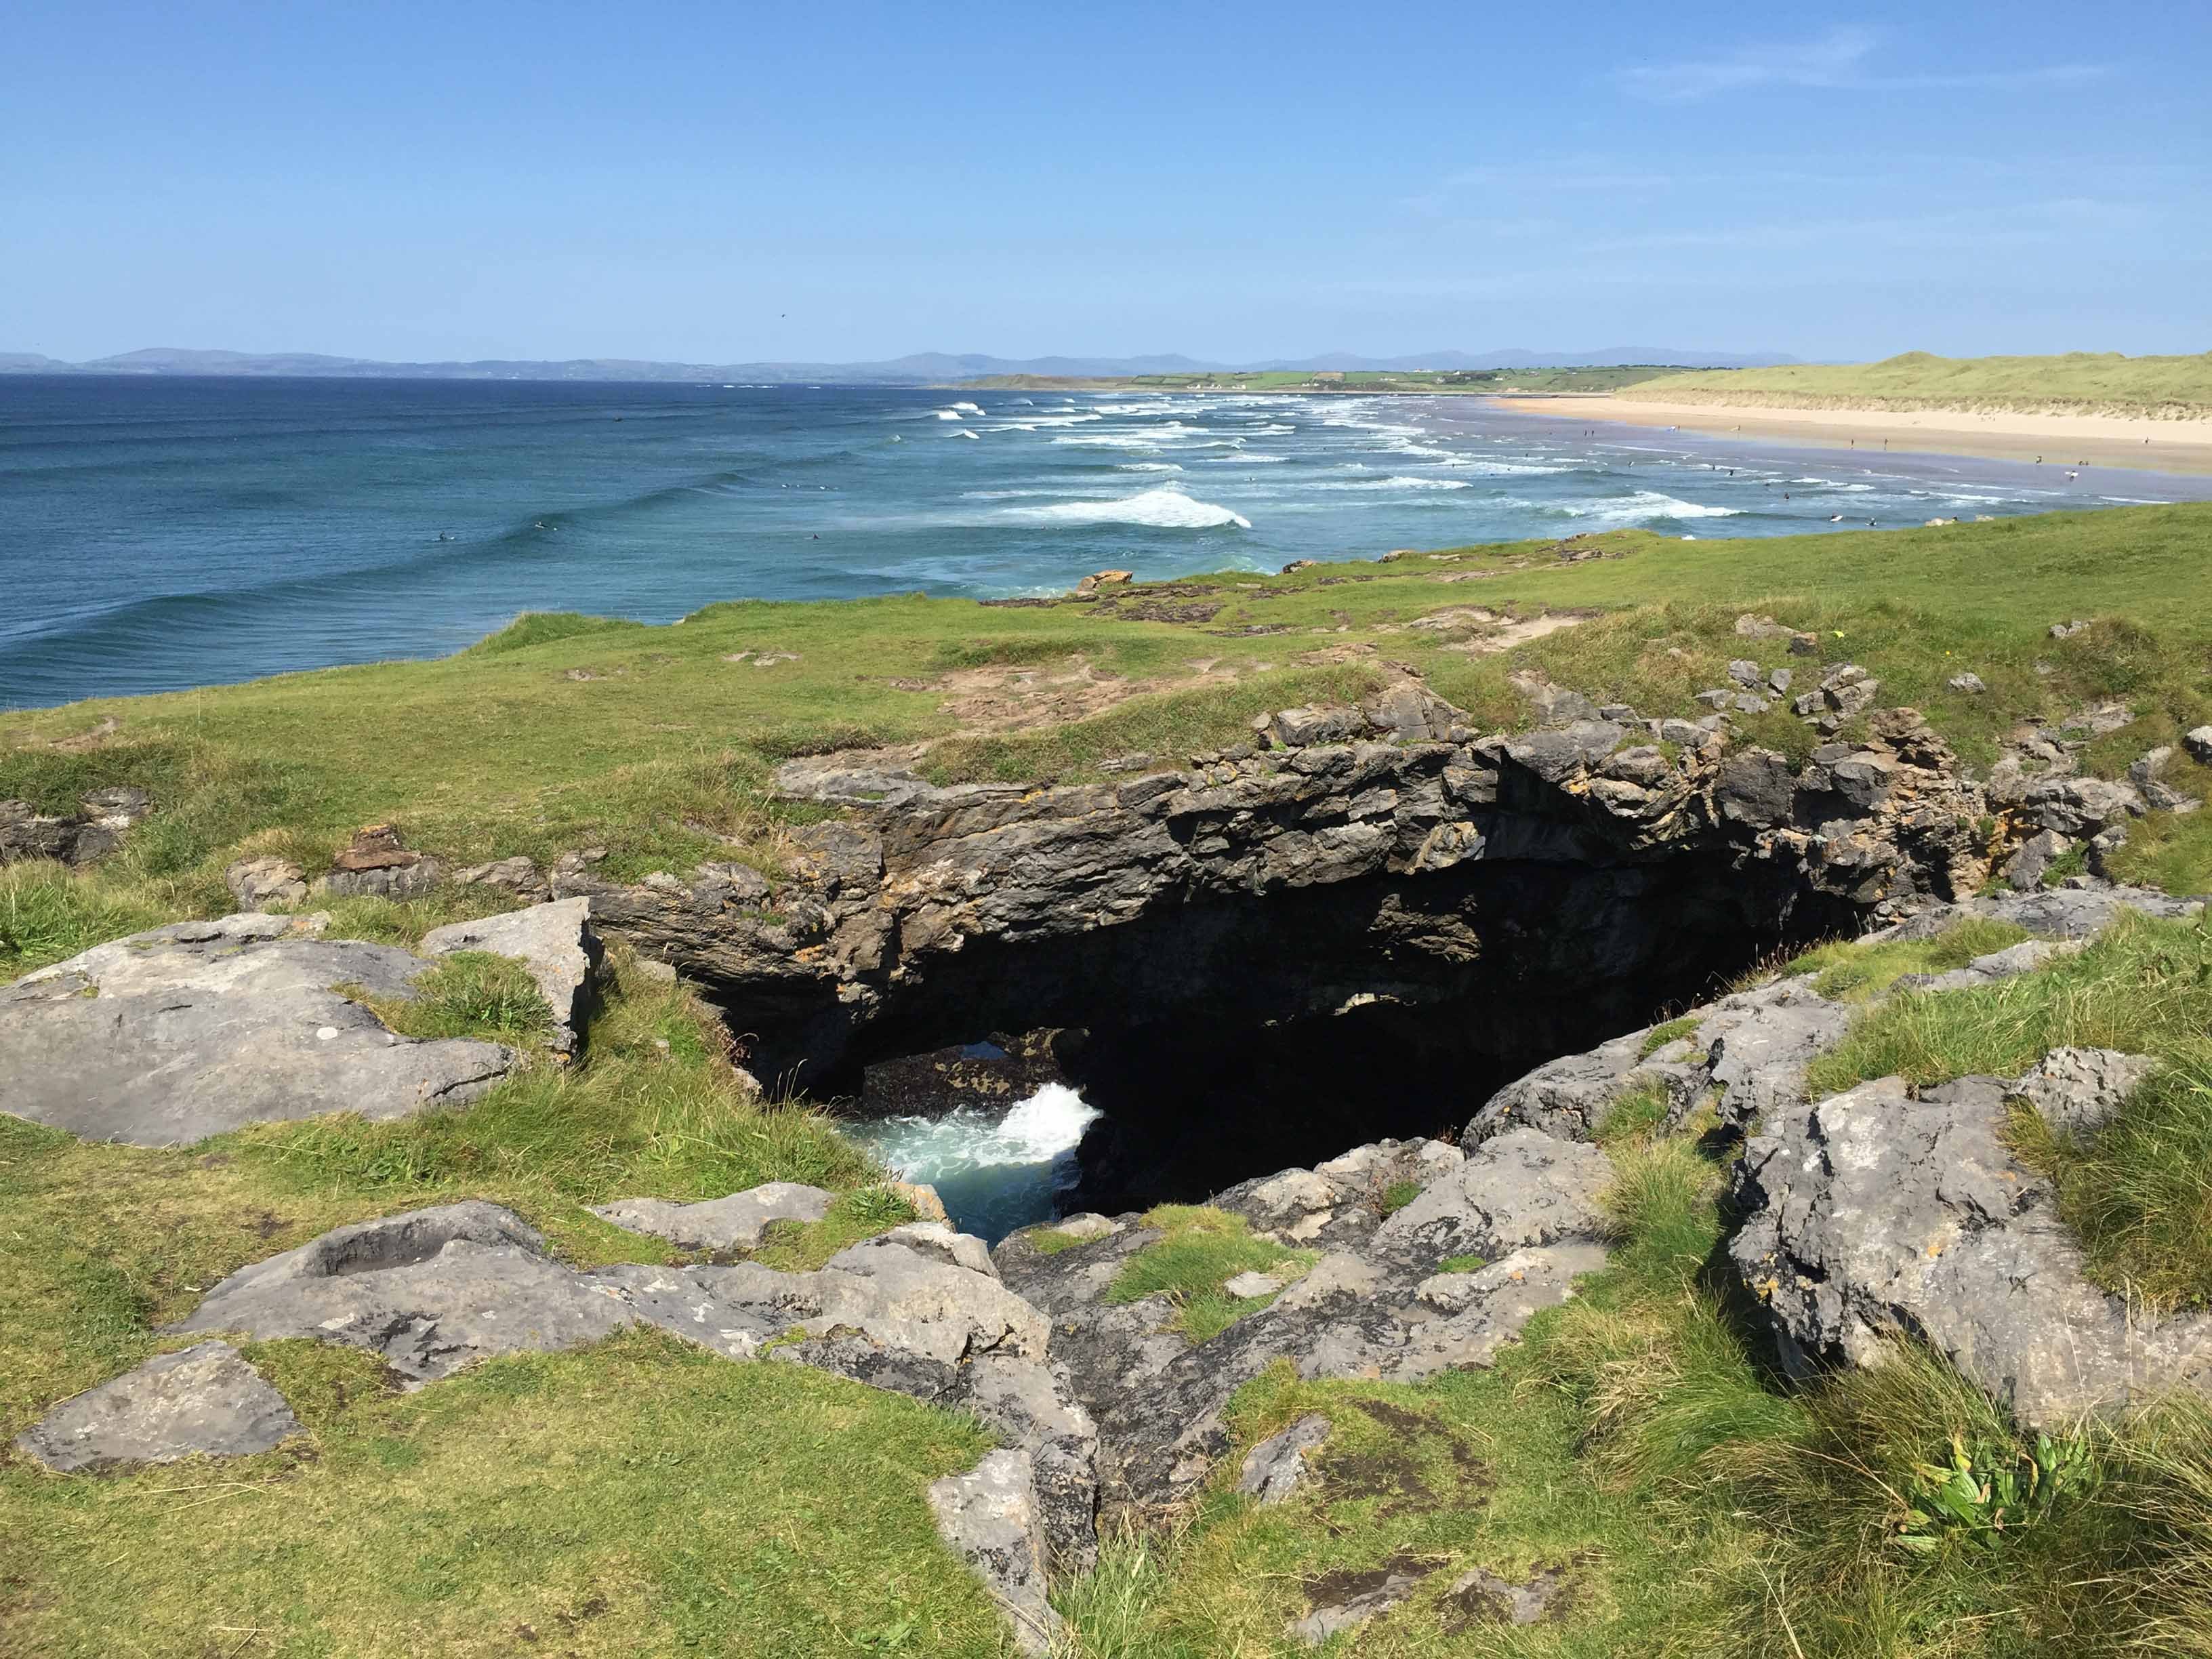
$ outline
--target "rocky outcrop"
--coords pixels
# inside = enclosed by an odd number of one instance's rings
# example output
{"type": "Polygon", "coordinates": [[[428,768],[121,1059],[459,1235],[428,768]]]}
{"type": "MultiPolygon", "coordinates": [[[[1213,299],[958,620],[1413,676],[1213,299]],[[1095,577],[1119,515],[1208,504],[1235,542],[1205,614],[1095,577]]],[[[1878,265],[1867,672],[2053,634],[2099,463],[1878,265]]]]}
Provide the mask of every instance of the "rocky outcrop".
{"type": "Polygon", "coordinates": [[[1095,1559],[1095,1429],[1086,1413],[1057,1386],[1046,1364],[1048,1323],[1041,1312],[1003,1286],[981,1243],[938,1224],[912,1224],[846,1249],[814,1273],[781,1273],[751,1263],[664,1267],[623,1264],[578,1272],[553,1259],[542,1236],[503,1206],[473,1200],[344,1227],[225,1279],[174,1331],[188,1334],[237,1332],[260,1339],[307,1338],[364,1347],[413,1384],[434,1381],[480,1358],[580,1346],[637,1323],[660,1328],[734,1360],[762,1357],[814,1366],[978,1417],[1026,1457],[1054,1570],[1079,1571],[1095,1559]]]}
{"type": "Polygon", "coordinates": [[[588,901],[579,898],[535,905],[526,908],[434,928],[422,938],[421,953],[433,958],[464,951],[481,951],[516,958],[523,963],[555,1018],[550,1047],[556,1056],[570,1059],[577,1052],[594,997],[604,952],[590,925],[588,901]]]}
{"type": "Polygon", "coordinates": [[[349,846],[334,859],[331,870],[312,884],[311,892],[335,896],[374,896],[400,900],[420,898],[434,890],[445,873],[441,861],[404,847],[398,829],[391,823],[366,826],[356,834],[349,846]]]}
{"type": "Polygon", "coordinates": [[[1119,1209],[1224,1186],[1248,1173],[1231,1155],[1247,1133],[1268,1134],[1285,1162],[1312,1164],[1347,1144],[1443,1127],[1414,1103],[1490,1088],[1549,1055],[1583,1049],[1768,950],[1973,891],[1986,877],[1981,795],[1939,738],[1910,709],[1866,712],[1863,742],[1825,744],[1805,764],[1731,742],[1726,721],[1654,720],[1547,685],[1530,688],[1535,730],[1486,736],[1416,679],[1401,677],[1363,703],[1279,710],[1255,720],[1251,740],[1169,769],[1077,785],[933,787],[907,769],[818,757],[789,763],[782,787],[849,814],[796,833],[789,869],[769,900],[743,895],[707,872],[615,884],[583,865],[553,874],[555,891],[589,897],[594,924],[672,963],[726,1007],[756,1075],[794,1075],[812,1091],[856,1093],[867,1065],[1002,1032],[1083,1030],[1091,1040],[1066,1060],[1071,1079],[1104,1115],[1083,1147],[1083,1203],[1119,1209]]]}
{"type": "Polygon", "coordinates": [[[58,1473],[88,1472],[129,1463],[173,1462],[191,1455],[237,1456],[271,1450],[301,1431],[286,1401],[228,1343],[207,1341],[150,1359],[121,1376],[63,1402],[14,1442],[21,1453],[58,1473]]]}
{"type": "Polygon", "coordinates": [[[94,792],[82,796],[76,814],[42,814],[31,803],[12,799],[0,800],[0,864],[35,860],[50,860],[76,866],[92,865],[115,851],[126,834],[149,813],[152,803],[145,790],[118,786],[94,792]]]}
{"type": "Polygon", "coordinates": [[[1802,1372],[1832,1358],[1856,1364],[1881,1364],[1891,1340],[1907,1335],[1929,1344],[2032,1426],[2064,1427],[2086,1413],[2181,1388],[2212,1389],[2212,1315],[2146,1321],[2085,1278],[2079,1246],[2058,1219],[2051,1187],[2015,1159],[2005,1144],[2007,1085],[1990,1078],[1966,1078],[1913,1096],[1893,1077],[1777,1115],[1769,1132],[1746,1146],[1734,1199],[1747,1219],[1728,1247],[1739,1272],[1772,1317],[1786,1364],[1802,1372]]]}
{"type": "Polygon", "coordinates": [[[496,1043],[462,1040],[414,1041],[393,1035],[354,994],[405,1001],[428,963],[396,947],[318,938],[325,920],[248,913],[210,921],[173,924],[101,945],[0,988],[0,1109],[92,1139],[149,1146],[182,1145],[250,1123],[348,1111],[384,1119],[471,1100],[514,1068],[516,1054],[496,1043]]]}
{"type": "Polygon", "coordinates": [[[1006,1284],[1052,1317],[1054,1370],[1098,1424],[1099,1500],[1108,1512],[1146,1517],[1175,1508],[1196,1493],[1230,1443],[1224,1411],[1233,1391],[1278,1360],[1288,1360],[1303,1377],[1416,1380],[1455,1367],[1487,1365],[1535,1313],[1570,1297],[1576,1278],[1604,1264],[1597,1194],[1607,1160],[1596,1149],[1523,1130],[1464,1157],[1442,1142],[1387,1143],[1356,1149],[1322,1169],[1289,1170],[1231,1189],[1216,1202],[1273,1237],[1317,1244],[1326,1254],[1272,1301],[1195,1347],[1176,1331],[1177,1309],[1163,1297],[1117,1304],[1106,1297],[1124,1264],[1159,1237],[1133,1216],[1073,1247],[1046,1252],[1018,1232],[994,1252],[1006,1284]],[[1401,1181],[1420,1185],[1420,1194],[1386,1217],[1382,1195],[1401,1181]],[[1480,1255],[1484,1265],[1441,1273],[1447,1257],[1480,1255]]]}
{"type": "Polygon", "coordinates": [[[1306,1478],[1306,1455],[1325,1439],[1332,1425],[1327,1417],[1311,1413],[1252,1449],[1241,1462],[1237,1491],[1255,1498],[1262,1508],[1280,1504],[1294,1494],[1306,1478]]]}
{"type": "Polygon", "coordinates": [[[1009,1620],[1018,1649],[1025,1655],[1042,1656],[1052,1652],[1063,1625],[1048,1602],[1044,1530],[1030,1457],[1017,1450],[1000,1450],[987,1455],[969,1474],[946,1477],[932,1485],[927,1498],[940,1533],[982,1582],[1009,1620]]]}
{"type": "Polygon", "coordinates": [[[759,1245],[769,1224],[781,1221],[804,1224],[822,1219],[834,1200],[834,1194],[804,1183],[772,1182],[714,1200],[681,1205],[654,1198],[626,1199],[609,1205],[590,1206],[596,1215],[629,1231],[664,1237],[686,1249],[714,1251],[749,1250],[759,1245]]]}

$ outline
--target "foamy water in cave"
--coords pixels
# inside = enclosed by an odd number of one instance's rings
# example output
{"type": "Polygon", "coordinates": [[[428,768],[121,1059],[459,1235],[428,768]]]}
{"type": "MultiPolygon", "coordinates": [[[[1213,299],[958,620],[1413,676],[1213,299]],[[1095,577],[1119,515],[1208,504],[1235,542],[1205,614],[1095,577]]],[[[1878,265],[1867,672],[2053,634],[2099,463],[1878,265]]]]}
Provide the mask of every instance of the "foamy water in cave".
{"type": "Polygon", "coordinates": [[[1054,1218],[1056,1194],[1072,1183],[1076,1173],[1075,1153],[1085,1127],[1099,1115],[1074,1089],[1053,1082],[1005,1111],[963,1106],[941,1117],[899,1116],[843,1125],[844,1133],[908,1180],[934,1187],[957,1228],[994,1243],[1016,1229],[1054,1218]]]}

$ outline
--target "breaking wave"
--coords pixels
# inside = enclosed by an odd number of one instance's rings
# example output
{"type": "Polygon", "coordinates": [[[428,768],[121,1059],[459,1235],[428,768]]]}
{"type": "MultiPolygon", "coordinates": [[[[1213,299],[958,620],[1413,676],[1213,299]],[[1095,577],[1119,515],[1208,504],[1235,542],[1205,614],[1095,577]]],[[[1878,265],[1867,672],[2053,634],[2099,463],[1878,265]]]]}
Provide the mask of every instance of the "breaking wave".
{"type": "Polygon", "coordinates": [[[1251,527],[1249,520],[1225,507],[1198,501],[1172,488],[1162,487],[1117,500],[1072,501],[1036,507],[1010,509],[1000,515],[1005,520],[1040,524],[1127,524],[1165,528],[1251,527]]]}

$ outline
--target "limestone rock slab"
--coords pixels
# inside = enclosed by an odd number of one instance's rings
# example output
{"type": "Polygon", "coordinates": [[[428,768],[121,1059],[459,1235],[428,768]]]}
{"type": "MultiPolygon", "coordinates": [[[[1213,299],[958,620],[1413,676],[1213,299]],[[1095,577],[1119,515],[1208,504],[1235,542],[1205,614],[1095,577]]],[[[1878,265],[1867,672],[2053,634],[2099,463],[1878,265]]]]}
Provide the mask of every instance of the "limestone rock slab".
{"type": "Polygon", "coordinates": [[[256,1121],[297,1119],[347,1110],[380,1120],[471,1100],[513,1069],[517,1056],[501,1044],[465,1040],[413,1041],[392,1034],[367,1007],[331,988],[355,986],[376,997],[405,1000],[428,963],[393,946],[316,938],[324,920],[246,913],[217,920],[173,924],[110,942],[0,988],[0,1108],[90,1139],[147,1146],[179,1146],[256,1121]]]}
{"type": "Polygon", "coordinates": [[[822,1219],[834,1201],[834,1194],[809,1184],[778,1182],[768,1183],[717,1199],[684,1205],[654,1198],[624,1199],[608,1205],[589,1206],[594,1214],[625,1230],[663,1237],[686,1249],[713,1250],[752,1249],[758,1246],[769,1224],[780,1220],[805,1224],[822,1219]]]}
{"type": "Polygon", "coordinates": [[[1025,1655],[1042,1656],[1050,1653],[1062,1630],[1061,1622],[1046,1599],[1045,1545],[1030,1458],[1018,1450],[990,1452],[969,1473],[944,1478],[931,1486],[927,1498],[940,1534],[976,1575],[1009,1620],[1018,1648],[1025,1655]]]}
{"type": "Polygon", "coordinates": [[[123,1376],[61,1403],[14,1443],[21,1452],[58,1473],[76,1473],[129,1463],[172,1462],[194,1455],[238,1456],[270,1450],[302,1431],[287,1402],[233,1346],[213,1340],[149,1360],[123,1376]]]}

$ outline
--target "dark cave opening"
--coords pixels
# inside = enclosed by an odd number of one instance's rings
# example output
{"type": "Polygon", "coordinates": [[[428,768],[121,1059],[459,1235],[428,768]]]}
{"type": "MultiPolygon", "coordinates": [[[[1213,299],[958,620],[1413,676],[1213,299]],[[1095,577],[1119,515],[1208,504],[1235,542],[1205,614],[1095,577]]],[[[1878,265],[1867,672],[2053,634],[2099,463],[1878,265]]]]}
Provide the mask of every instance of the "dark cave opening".
{"type": "Polygon", "coordinates": [[[1019,939],[980,937],[909,963],[859,1015],[847,1004],[794,1006],[776,1020],[757,1001],[744,1012],[760,1060],[819,1099],[844,1097],[860,1111],[916,1111],[912,1060],[994,1036],[1020,1045],[1024,1087],[1055,1071],[1102,1115],[1085,1132],[1064,1207],[1118,1211],[1163,1201],[1196,1201],[1248,1177],[1321,1161],[1374,1139],[1457,1133],[1498,1086],[1547,1060],[1586,1048],[1705,998],[1765,956],[1855,927],[1854,908],[1806,891],[1784,872],[1717,851],[1679,853],[1648,862],[1481,861],[1415,877],[1388,876],[1260,894],[1199,894],[1121,922],[1019,939]],[[894,1107],[884,1079],[902,1079],[894,1107]]]}

